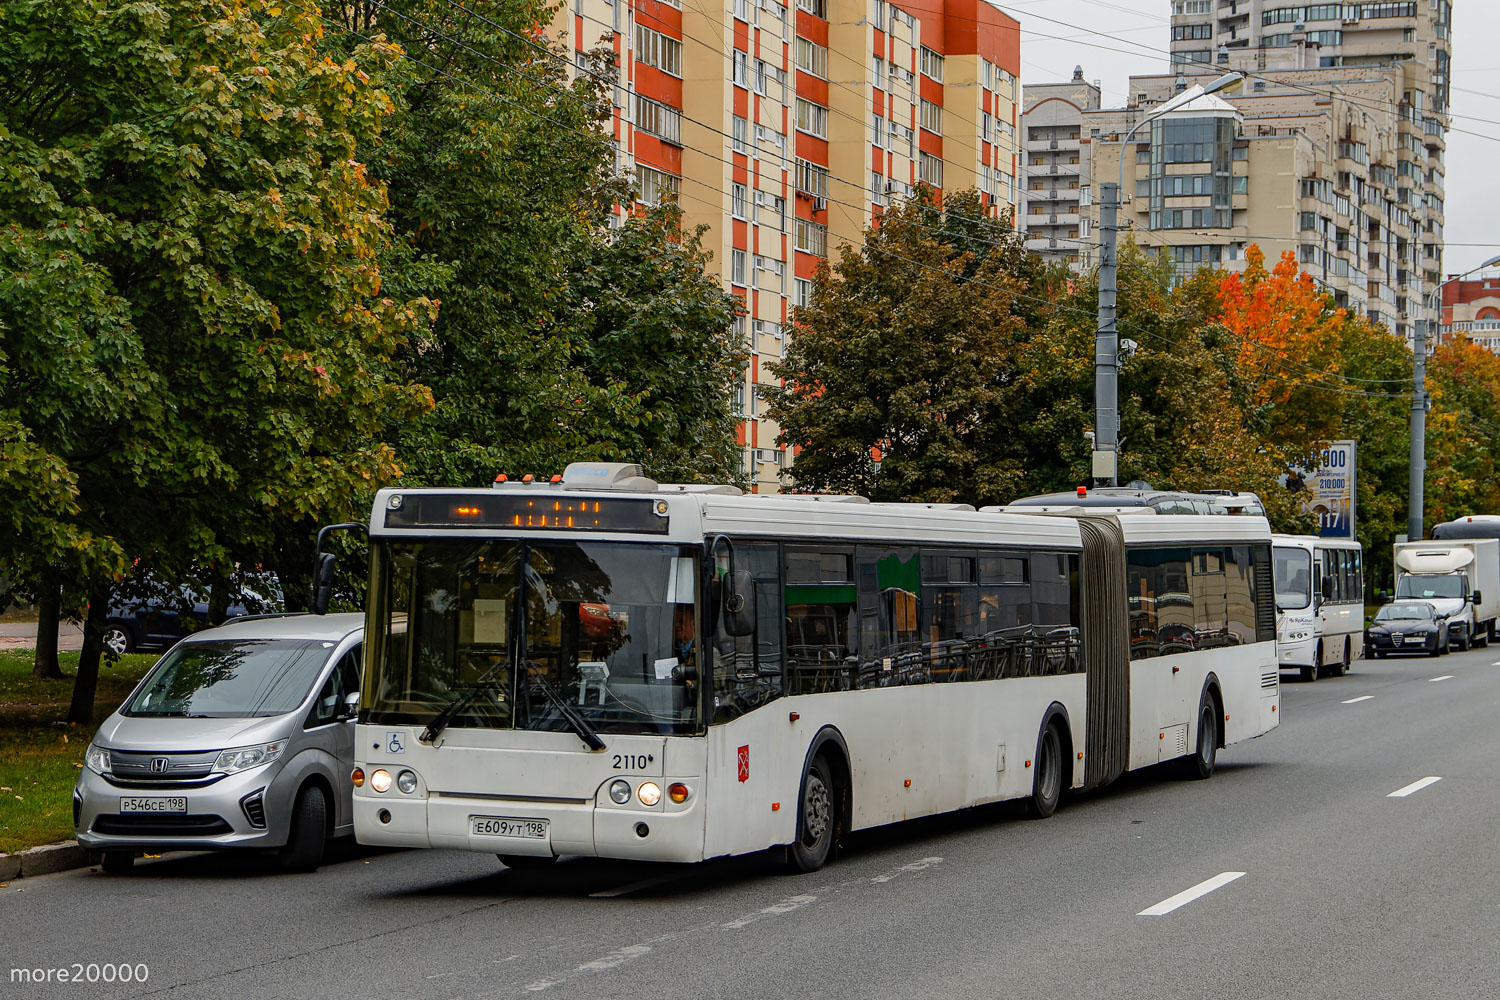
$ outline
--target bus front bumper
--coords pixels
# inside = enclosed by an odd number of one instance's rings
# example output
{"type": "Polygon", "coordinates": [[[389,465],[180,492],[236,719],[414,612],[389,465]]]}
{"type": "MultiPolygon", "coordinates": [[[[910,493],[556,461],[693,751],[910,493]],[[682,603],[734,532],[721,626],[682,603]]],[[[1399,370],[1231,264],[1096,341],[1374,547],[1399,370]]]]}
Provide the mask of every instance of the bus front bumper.
{"type": "Polygon", "coordinates": [[[607,787],[588,800],[482,797],[425,792],[405,796],[394,789],[381,794],[367,787],[355,790],[354,822],[357,841],[370,845],[451,849],[504,855],[549,856],[577,855],[637,860],[696,862],[704,858],[704,811],[701,798],[702,778],[630,779],[633,793],[630,801],[622,806],[609,799],[607,787]],[[673,780],[686,784],[691,791],[686,802],[674,804],[665,793],[653,808],[641,805],[633,792],[643,780],[653,781],[664,791],[673,780]]]}
{"type": "Polygon", "coordinates": [[[1310,634],[1303,638],[1295,640],[1285,639],[1278,635],[1277,648],[1279,664],[1284,669],[1294,669],[1314,665],[1316,642],[1316,635],[1310,634]]]}

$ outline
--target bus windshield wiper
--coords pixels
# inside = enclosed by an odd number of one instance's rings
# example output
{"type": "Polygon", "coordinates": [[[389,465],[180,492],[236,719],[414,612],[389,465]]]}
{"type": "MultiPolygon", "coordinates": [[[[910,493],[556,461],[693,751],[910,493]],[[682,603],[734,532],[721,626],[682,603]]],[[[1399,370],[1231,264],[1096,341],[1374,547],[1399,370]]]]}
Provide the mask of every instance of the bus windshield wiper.
{"type": "Polygon", "coordinates": [[[503,667],[507,665],[507,661],[503,659],[494,664],[471,685],[466,688],[455,698],[446,705],[442,711],[430,721],[418,739],[421,743],[432,744],[459,713],[469,706],[492,677],[503,667]]]}
{"type": "Polygon", "coordinates": [[[547,699],[569,724],[585,744],[593,751],[605,750],[606,745],[598,733],[589,723],[561,698],[548,680],[537,667],[528,663],[526,667],[530,679],[534,681],[547,699]]]}

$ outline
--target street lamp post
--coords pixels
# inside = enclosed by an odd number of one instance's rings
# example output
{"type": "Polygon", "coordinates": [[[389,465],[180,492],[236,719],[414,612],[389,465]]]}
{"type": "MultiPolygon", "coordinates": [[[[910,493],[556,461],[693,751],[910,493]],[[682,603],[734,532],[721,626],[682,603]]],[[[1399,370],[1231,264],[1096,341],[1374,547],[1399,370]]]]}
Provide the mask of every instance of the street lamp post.
{"type": "MultiPolygon", "coordinates": [[[[1413,395],[1410,420],[1408,541],[1417,541],[1423,537],[1425,505],[1425,417],[1429,404],[1425,388],[1425,364],[1428,320],[1425,315],[1416,319],[1413,342],[1413,395]]],[[[1472,269],[1439,282],[1424,299],[1424,311],[1441,307],[1438,298],[1443,286],[1500,263],[1500,256],[1494,256],[1472,269]]]]}
{"type": "Polygon", "coordinates": [[[1092,477],[1096,485],[1117,486],[1120,419],[1118,409],[1119,340],[1116,323],[1118,210],[1121,202],[1126,152],[1131,138],[1140,127],[1205,95],[1230,88],[1244,79],[1240,73],[1228,73],[1205,86],[1195,85],[1158,106],[1128,130],[1121,145],[1118,183],[1114,185],[1101,184],[1100,211],[1101,248],[1099,272],[1095,361],[1095,432],[1092,456],[1092,477]]]}

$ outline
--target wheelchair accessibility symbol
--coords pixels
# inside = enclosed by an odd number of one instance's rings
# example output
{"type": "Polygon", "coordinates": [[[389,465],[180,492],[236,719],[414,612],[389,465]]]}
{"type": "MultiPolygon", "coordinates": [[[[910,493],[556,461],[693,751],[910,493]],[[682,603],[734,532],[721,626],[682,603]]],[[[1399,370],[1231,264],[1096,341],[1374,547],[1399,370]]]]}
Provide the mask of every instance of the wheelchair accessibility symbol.
{"type": "Polygon", "coordinates": [[[404,754],[405,748],[401,732],[388,732],[387,748],[389,753],[396,754],[404,754]]]}

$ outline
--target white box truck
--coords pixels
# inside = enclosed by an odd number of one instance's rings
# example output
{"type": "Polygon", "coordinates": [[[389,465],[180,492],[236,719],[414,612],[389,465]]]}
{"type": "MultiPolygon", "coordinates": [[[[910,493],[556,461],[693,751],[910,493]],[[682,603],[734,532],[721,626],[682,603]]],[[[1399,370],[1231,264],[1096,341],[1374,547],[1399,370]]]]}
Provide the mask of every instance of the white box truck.
{"type": "Polygon", "coordinates": [[[1475,539],[1398,542],[1394,547],[1396,599],[1424,600],[1432,604],[1439,616],[1448,619],[1448,640],[1466,650],[1475,644],[1485,645],[1495,634],[1496,618],[1500,611],[1500,539],[1475,539]]]}

